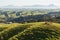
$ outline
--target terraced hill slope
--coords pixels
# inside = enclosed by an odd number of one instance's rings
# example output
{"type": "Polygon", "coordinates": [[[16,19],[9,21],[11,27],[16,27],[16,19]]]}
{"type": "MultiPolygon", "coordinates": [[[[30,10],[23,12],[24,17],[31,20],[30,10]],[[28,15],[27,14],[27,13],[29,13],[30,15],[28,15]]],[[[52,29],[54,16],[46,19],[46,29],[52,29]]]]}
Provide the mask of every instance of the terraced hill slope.
{"type": "Polygon", "coordinates": [[[5,24],[0,24],[0,40],[60,40],[60,24],[59,23],[55,23],[49,22],[47,24],[44,22],[36,22],[32,23],[27,23],[23,24],[19,23],[5,24]]]}

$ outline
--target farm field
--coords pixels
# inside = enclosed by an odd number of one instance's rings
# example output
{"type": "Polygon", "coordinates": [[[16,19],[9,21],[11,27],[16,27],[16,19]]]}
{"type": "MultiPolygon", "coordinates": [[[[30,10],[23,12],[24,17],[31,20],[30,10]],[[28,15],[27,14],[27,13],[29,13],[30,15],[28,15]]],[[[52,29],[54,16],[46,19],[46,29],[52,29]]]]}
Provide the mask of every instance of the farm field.
{"type": "Polygon", "coordinates": [[[0,23],[0,40],[60,40],[60,24],[58,23],[48,22],[47,24],[44,22],[35,22],[31,23],[22,23],[24,24],[20,23],[14,23],[8,24],[0,23]]]}

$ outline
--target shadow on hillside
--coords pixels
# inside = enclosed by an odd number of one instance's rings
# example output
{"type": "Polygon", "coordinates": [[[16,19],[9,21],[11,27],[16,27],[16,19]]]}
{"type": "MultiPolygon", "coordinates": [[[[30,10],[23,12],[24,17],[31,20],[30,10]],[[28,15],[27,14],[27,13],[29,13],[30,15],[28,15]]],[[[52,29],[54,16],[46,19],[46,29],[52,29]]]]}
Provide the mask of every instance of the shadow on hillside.
{"type": "Polygon", "coordinates": [[[60,28],[50,27],[52,28],[47,27],[43,28],[36,27],[38,28],[34,28],[24,32],[24,33],[20,35],[22,36],[18,36],[17,39],[22,40],[54,40],[59,39],[60,35],[60,31],[58,31],[60,28]]]}

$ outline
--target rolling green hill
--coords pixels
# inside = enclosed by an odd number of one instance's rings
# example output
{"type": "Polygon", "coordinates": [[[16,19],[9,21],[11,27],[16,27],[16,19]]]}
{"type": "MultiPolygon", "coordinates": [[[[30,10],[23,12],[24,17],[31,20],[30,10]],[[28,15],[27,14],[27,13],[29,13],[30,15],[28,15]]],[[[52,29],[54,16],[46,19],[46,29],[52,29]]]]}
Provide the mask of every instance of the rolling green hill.
{"type": "Polygon", "coordinates": [[[5,24],[0,24],[0,40],[60,40],[60,24],[59,23],[55,23],[49,22],[47,24],[44,22],[35,22],[31,23],[25,23],[23,24],[19,23],[5,24]]]}

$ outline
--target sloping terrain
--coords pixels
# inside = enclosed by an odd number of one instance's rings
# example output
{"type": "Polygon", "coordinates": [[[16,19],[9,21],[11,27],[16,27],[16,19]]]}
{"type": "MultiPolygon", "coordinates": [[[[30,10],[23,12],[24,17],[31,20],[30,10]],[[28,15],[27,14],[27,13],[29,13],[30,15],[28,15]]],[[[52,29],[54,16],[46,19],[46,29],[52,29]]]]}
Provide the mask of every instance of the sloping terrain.
{"type": "MultiPolygon", "coordinates": [[[[20,24],[21,23],[3,24],[3,25],[7,25],[6,28],[5,27],[3,27],[3,30],[0,31],[0,40],[60,40],[60,24],[59,23],[52,23],[52,22],[45,23],[45,22],[34,22],[34,23],[25,23],[25,24],[20,24]],[[5,28],[5,29],[4,29],[5,28]]],[[[2,28],[1,26],[0,28],[2,28]]]]}

